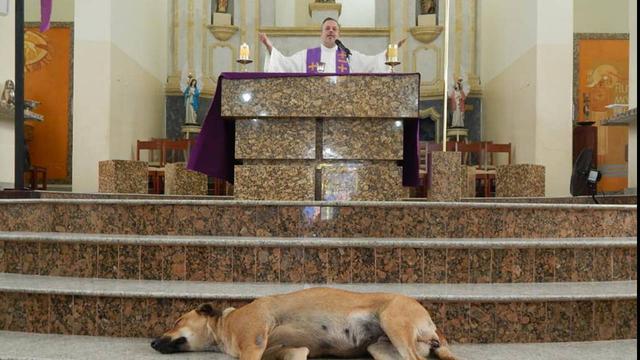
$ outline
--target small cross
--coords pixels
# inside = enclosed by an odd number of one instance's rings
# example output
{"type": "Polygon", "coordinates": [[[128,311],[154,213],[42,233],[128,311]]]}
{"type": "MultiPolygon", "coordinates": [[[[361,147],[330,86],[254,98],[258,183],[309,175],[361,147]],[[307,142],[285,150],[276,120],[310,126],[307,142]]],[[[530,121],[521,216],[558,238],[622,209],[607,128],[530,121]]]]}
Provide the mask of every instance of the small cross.
{"type": "Polygon", "coordinates": [[[338,67],[338,68],[340,71],[341,72],[346,72],[347,68],[348,67],[346,67],[342,64],[341,63],[338,67]]]}
{"type": "Polygon", "coordinates": [[[308,65],[308,67],[310,70],[314,72],[317,71],[318,64],[316,63],[312,63],[308,65]]]}

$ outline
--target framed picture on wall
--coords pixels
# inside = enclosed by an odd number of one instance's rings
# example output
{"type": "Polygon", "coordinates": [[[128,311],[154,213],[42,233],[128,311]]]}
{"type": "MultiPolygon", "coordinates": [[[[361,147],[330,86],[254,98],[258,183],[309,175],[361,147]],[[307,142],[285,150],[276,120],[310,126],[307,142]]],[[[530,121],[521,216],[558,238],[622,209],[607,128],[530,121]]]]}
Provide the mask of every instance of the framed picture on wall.
{"type": "Polygon", "coordinates": [[[628,126],[605,126],[601,123],[614,115],[613,110],[609,107],[614,104],[628,104],[629,72],[629,34],[601,33],[575,33],[574,38],[574,64],[573,91],[574,119],[576,126],[594,126],[597,130],[597,149],[595,149],[598,169],[602,172],[602,178],[598,186],[598,191],[607,192],[621,192],[627,187],[627,176],[628,160],[627,156],[628,136],[628,126]]]}

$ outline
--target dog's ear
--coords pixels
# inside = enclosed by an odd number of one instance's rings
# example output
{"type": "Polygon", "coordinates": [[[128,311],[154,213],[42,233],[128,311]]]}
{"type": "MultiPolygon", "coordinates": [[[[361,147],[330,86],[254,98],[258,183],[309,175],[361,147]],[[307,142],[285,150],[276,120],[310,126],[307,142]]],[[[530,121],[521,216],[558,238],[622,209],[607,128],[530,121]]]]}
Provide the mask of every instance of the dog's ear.
{"type": "Polygon", "coordinates": [[[209,303],[204,303],[199,306],[196,310],[196,312],[200,315],[207,316],[211,317],[216,316],[220,317],[221,313],[218,309],[216,309],[209,303]]]}

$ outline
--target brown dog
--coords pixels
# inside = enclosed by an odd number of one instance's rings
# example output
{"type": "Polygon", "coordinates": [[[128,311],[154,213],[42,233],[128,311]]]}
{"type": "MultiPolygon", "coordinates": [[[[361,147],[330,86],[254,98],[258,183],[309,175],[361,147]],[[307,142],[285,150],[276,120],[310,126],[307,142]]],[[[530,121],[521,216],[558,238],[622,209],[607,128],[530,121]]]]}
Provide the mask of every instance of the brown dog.
{"type": "Polygon", "coordinates": [[[352,358],[366,356],[368,352],[375,360],[422,359],[433,353],[440,359],[455,360],[447,345],[446,339],[437,332],[428,312],[414,299],[401,295],[385,293],[358,293],[328,288],[311,288],[287,294],[259,298],[249,304],[238,309],[229,308],[220,313],[209,304],[204,304],[180,317],[173,328],[151,343],[152,348],[162,353],[193,351],[219,351],[244,360],[303,360],[307,358],[324,357],[352,358]]]}

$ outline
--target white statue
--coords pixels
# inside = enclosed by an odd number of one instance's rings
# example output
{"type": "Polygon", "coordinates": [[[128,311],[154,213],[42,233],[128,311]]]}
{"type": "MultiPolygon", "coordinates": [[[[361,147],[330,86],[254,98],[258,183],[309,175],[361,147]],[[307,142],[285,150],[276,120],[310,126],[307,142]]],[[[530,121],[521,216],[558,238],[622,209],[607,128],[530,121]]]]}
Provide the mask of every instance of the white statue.
{"type": "Polygon", "coordinates": [[[201,83],[200,78],[195,78],[192,74],[188,74],[185,78],[183,75],[183,81],[181,81],[181,90],[182,90],[185,108],[185,124],[193,125],[197,125],[197,115],[199,107],[199,101],[200,91],[199,87],[201,83]]]}
{"type": "Polygon", "coordinates": [[[15,86],[12,80],[6,80],[2,93],[0,97],[0,106],[7,108],[12,107],[15,103],[15,86]]]}
{"type": "Polygon", "coordinates": [[[451,128],[464,128],[464,121],[465,101],[470,89],[468,85],[464,81],[462,77],[458,77],[458,78],[452,89],[448,93],[450,110],[452,115],[452,119],[451,128]]]}

